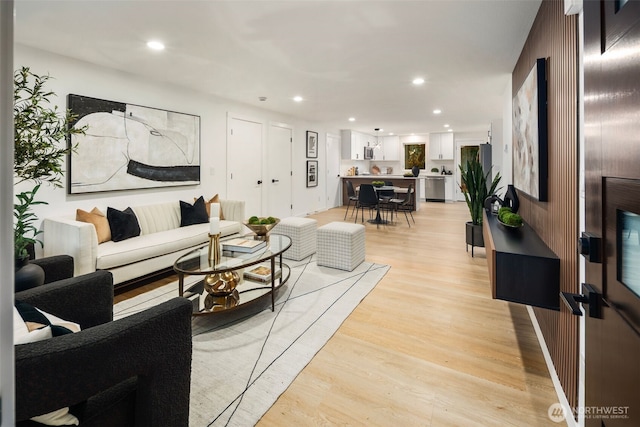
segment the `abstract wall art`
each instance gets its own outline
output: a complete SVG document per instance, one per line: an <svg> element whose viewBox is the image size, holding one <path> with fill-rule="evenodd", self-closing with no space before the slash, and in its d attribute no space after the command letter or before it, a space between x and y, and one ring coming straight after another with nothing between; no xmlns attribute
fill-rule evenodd
<svg viewBox="0 0 640 427"><path fill-rule="evenodd" d="M547 201L548 157L547 124L547 93L546 70L546 59L542 58L536 60L535 64L513 99L513 183L516 188L540 201Z"/></svg>
<svg viewBox="0 0 640 427"><path fill-rule="evenodd" d="M72 135L69 143L77 148L69 155L68 193L73 194L200 184L200 116L70 94L68 98L68 108L76 117L70 126L88 126L85 135Z"/></svg>

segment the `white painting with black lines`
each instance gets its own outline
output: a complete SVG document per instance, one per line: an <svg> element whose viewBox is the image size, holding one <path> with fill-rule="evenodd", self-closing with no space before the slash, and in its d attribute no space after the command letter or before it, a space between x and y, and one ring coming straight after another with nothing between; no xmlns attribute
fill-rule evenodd
<svg viewBox="0 0 640 427"><path fill-rule="evenodd" d="M193 115L69 94L69 109L79 117L71 125L80 127L88 125L85 135L72 135L71 142L77 149L70 155L69 194L198 184L200 180L200 117Z"/></svg>

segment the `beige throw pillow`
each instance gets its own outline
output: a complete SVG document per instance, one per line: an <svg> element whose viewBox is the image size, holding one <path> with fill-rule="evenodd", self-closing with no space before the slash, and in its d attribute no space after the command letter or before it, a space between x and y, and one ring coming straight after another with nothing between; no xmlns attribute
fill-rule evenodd
<svg viewBox="0 0 640 427"><path fill-rule="evenodd" d="M98 241L98 243L106 242L111 240L111 232L108 220L106 216L95 206L90 213L80 209L77 209L76 214L76 220L83 222L92 223L96 230Z"/></svg>

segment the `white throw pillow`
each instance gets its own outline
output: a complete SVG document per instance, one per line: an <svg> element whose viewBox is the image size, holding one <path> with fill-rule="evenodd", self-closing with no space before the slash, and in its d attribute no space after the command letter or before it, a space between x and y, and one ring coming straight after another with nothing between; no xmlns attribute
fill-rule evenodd
<svg viewBox="0 0 640 427"><path fill-rule="evenodd" d="M24 307L36 310L46 318L46 321L41 322L35 319L24 319L16 307L14 305L13 318L14 340L14 345L30 343L47 339L52 338L53 334L52 330L52 326L65 328L71 332L78 332L80 329L80 325L64 320L24 303L20 303ZM69 412L69 408L65 407L55 411L35 417L31 418L31 420L47 425L55 426L68 425L79 425L79 419Z"/></svg>

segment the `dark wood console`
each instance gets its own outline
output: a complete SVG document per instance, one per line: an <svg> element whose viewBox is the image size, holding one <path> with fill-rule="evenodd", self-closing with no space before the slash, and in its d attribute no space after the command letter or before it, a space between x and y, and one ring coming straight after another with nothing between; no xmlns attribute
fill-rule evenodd
<svg viewBox="0 0 640 427"><path fill-rule="evenodd" d="M498 223L496 216L484 212L483 231L493 298L555 310L559 310L560 270L560 260L556 255L527 224L518 229L509 229Z"/></svg>

